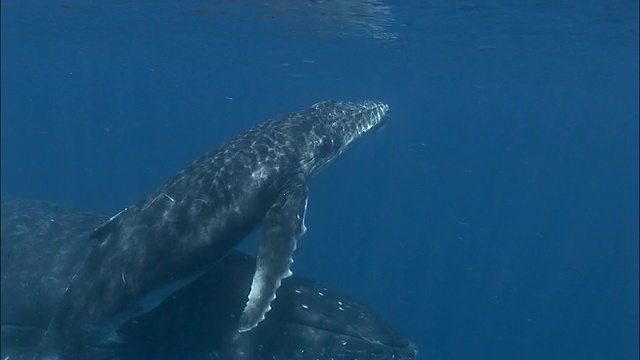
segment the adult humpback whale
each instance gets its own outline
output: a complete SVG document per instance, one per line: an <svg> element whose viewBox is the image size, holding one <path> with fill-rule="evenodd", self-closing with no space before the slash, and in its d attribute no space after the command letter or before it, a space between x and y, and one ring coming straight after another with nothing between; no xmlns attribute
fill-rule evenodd
<svg viewBox="0 0 640 360"><path fill-rule="evenodd" d="M122 343L102 349L102 357L124 360L241 359L301 359L345 359L414 360L417 351L415 346L370 309L310 280L295 276L284 281L270 313L257 329L240 334L236 332L237 318L242 310L255 268L255 258L238 252L232 252L195 281L177 292L154 310L124 324L118 331ZM66 285L91 248L86 234L106 218L94 213L48 202L17 199L3 199L1 208L2 308L2 343L0 359L23 359L33 353L43 334L56 304L61 300Z"/></svg>
<svg viewBox="0 0 640 360"><path fill-rule="evenodd" d="M382 125L387 116L388 108L386 104L371 101L355 102L324 101L316 104L307 109L281 116L251 128L198 159L155 192L136 204L121 211L93 232L96 244L72 280L47 330L38 358L52 358L69 356L103 340L129 319L153 309L168 296L200 276L234 247L262 221L263 226L254 275L246 304L239 322L238 331L244 332L256 327L268 311L282 280L291 275L290 266L297 241L306 231L304 223L308 195L307 180L342 153L356 139Z"/></svg>

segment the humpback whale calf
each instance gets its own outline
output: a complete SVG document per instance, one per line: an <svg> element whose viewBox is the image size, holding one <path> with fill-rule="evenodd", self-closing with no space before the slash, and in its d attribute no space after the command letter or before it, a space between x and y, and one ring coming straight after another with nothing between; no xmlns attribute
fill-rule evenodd
<svg viewBox="0 0 640 360"><path fill-rule="evenodd" d="M237 317L241 314L255 268L255 258L235 251L218 262L205 274L173 295L155 309L126 323L117 330L121 342L99 348L101 358L124 360L183 360L286 359L313 360L344 359L415 360L417 347L396 331L371 309L314 282L294 275L284 281L273 304L273 309L259 327L249 332L237 334ZM107 218L102 215L48 202L9 198L2 200L1 214L2 312L2 343L0 359L23 359L33 356L57 303L61 300L66 286L88 252L91 244L86 234Z"/></svg>
<svg viewBox="0 0 640 360"><path fill-rule="evenodd" d="M138 203L121 211L95 230L91 237L97 242L71 281L50 323L36 359L66 357L81 353L84 348L103 341L125 322L158 306L164 299L200 276L230 251L261 222L262 231L251 288L238 325L238 332L246 332L257 326L265 318L282 280L291 275L290 266L297 241L306 231L304 222L308 196L307 182L317 172L344 152L356 139L382 126L387 117L388 104L370 101L355 102L323 101L304 110L283 115L249 129L196 160L167 183Z"/></svg>

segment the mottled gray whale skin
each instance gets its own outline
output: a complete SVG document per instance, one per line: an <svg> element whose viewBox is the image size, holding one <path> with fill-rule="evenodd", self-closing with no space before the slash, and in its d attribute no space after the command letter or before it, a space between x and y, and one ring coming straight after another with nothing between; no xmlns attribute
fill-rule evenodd
<svg viewBox="0 0 640 360"><path fill-rule="evenodd" d="M306 231L304 221L308 196L307 181L320 169L344 152L353 141L381 126L387 117L388 105L372 101L354 102L324 101L304 110L286 114L251 128L198 159L159 189L138 203L123 210L97 229L93 235L97 243L73 278L50 324L37 359L67 357L79 352L85 347L101 342L129 319L153 309L168 296L200 276L234 247L262 221L262 233L251 289L238 326L239 333L255 328L268 311L282 280L291 275L290 266L297 241Z"/></svg>
<svg viewBox="0 0 640 360"><path fill-rule="evenodd" d="M1 325L18 325L46 329L56 306L60 301L72 277L78 270L84 259L91 249L93 242L89 240L89 236L94 228L105 222L106 217L90 211L82 211L73 207L46 202L11 198L3 198L1 202L1 280L0 284L2 297L0 304Z"/></svg>
<svg viewBox="0 0 640 360"><path fill-rule="evenodd" d="M1 252L1 334L0 359L29 359L34 356L49 324L53 314L73 276L77 272L95 242L88 237L94 229L105 221L106 217L93 212L83 211L73 207L48 202L10 198L3 198L1 202ZM87 357L93 360L99 360L92 351Z"/></svg>
<svg viewBox="0 0 640 360"><path fill-rule="evenodd" d="M173 295L155 309L127 322L117 330L121 341L118 345L99 348L83 359L152 360L238 360L243 359L298 360L344 359L415 360L417 348L372 310L311 280L295 276L284 280L273 303L273 309L255 330L238 334L237 325L255 269L255 257L234 251L218 262L205 274ZM40 201L17 199L3 199L1 211L2 301L2 343L0 358L21 359L32 357L43 336L55 306L62 298L66 285L90 249L90 241L85 235L107 217L67 206Z"/></svg>

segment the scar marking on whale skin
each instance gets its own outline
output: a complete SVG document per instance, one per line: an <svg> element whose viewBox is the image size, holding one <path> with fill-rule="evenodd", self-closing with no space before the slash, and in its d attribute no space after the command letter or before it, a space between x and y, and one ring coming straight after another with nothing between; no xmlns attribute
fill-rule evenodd
<svg viewBox="0 0 640 360"><path fill-rule="evenodd" d="M147 209L157 200L163 196L170 200L170 202L175 203L175 199L165 193L162 193L157 196L151 201L142 208L143 211Z"/></svg>

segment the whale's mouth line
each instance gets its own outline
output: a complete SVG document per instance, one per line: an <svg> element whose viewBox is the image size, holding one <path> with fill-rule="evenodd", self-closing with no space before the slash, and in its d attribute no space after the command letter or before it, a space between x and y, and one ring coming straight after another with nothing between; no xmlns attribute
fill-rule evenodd
<svg viewBox="0 0 640 360"><path fill-rule="evenodd" d="M375 133L379 131L385 127L386 126L386 122L384 121L379 121L368 131Z"/></svg>

